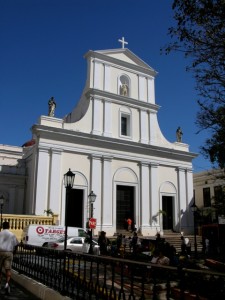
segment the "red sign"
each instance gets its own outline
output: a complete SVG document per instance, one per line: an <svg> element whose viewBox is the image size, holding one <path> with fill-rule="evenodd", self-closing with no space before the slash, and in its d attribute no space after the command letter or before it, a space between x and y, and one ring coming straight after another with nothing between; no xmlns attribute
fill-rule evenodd
<svg viewBox="0 0 225 300"><path fill-rule="evenodd" d="M96 227L97 220L94 218L90 218L89 221L89 228L91 229L95 229Z"/></svg>

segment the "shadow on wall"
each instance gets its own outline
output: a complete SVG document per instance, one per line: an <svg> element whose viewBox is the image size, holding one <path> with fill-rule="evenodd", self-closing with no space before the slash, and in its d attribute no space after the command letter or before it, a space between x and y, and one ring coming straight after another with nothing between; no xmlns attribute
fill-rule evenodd
<svg viewBox="0 0 225 300"><path fill-rule="evenodd" d="M192 210L192 207L194 204L195 203L193 197L190 203L189 202L189 206L184 212L183 208L180 212L180 227L179 225L180 231L183 235L194 234L195 228L194 230L194 225L197 227L197 224L194 224L194 218L194 214Z"/></svg>

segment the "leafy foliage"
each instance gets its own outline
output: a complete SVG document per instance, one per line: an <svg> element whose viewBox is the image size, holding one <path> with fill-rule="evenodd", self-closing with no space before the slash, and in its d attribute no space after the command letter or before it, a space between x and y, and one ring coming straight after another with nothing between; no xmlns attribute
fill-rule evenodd
<svg viewBox="0 0 225 300"><path fill-rule="evenodd" d="M44 214L45 213L48 215L46 216L50 215L53 216L54 214L52 210L50 209L46 209L48 210L44 210Z"/></svg>
<svg viewBox="0 0 225 300"><path fill-rule="evenodd" d="M212 127L213 131L211 138L206 139L205 145L201 147L202 151L202 153L209 157L211 162L214 164L218 165L221 169L225 169L225 106L220 107L215 110L210 106L204 108L204 115L201 111L199 114L198 121L202 128Z"/></svg>
<svg viewBox="0 0 225 300"><path fill-rule="evenodd" d="M204 147L201 148L203 154L210 159L212 163L224 168L225 164L224 138L225 126L224 114L225 110L225 0L190 0L186 1L180 0L174 0L173 4L174 16L176 23L174 27L169 28L169 34L173 41L163 49L167 54L173 51L182 51L189 60L189 64L187 70L192 71L196 82L196 87L199 97L198 102L200 109L197 115L196 123L200 130L209 130L211 134L211 138L207 139Z"/></svg>

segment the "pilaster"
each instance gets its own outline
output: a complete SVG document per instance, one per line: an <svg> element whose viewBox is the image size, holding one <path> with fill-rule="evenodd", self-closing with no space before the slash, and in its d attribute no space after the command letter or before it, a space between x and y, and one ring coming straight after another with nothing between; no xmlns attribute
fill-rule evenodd
<svg viewBox="0 0 225 300"><path fill-rule="evenodd" d="M191 169L187 169L186 174L187 193L187 210L188 214L187 225L189 228L188 232L193 232L193 213L190 206L192 204L193 200L193 189L194 191L193 184L193 170Z"/></svg>
<svg viewBox="0 0 225 300"><path fill-rule="evenodd" d="M155 104L155 81L153 77L152 78L148 78L147 80L148 92L148 102L154 104Z"/></svg>
<svg viewBox="0 0 225 300"><path fill-rule="evenodd" d="M45 148L39 148L38 151L38 160L37 167L38 165L37 172L37 182L36 186L37 190L36 189L35 209L35 214L38 215L43 215L45 208L47 205L48 194L49 176L49 157L50 157L49 153L49 149Z"/></svg>
<svg viewBox="0 0 225 300"><path fill-rule="evenodd" d="M102 224L104 228L102 229L106 229L106 227L111 228L113 224L112 217L113 207L112 196L112 169L111 171L112 165L112 157L108 157L104 156L103 159L103 166L102 187L103 191L102 204L102 212L101 219L102 217L101 224Z"/></svg>
<svg viewBox="0 0 225 300"><path fill-rule="evenodd" d="M104 65L104 90L110 92L111 90L111 70L109 65L105 64Z"/></svg>
<svg viewBox="0 0 225 300"><path fill-rule="evenodd" d="M112 135L112 103L108 101L105 100L104 103L104 131L103 135L107 137L111 137Z"/></svg>
<svg viewBox="0 0 225 300"><path fill-rule="evenodd" d="M148 230L150 225L149 223L150 209L150 199L149 180L149 164L147 163L141 162L140 165L140 178L141 176L140 185L140 198L141 224L142 234L144 230Z"/></svg>
<svg viewBox="0 0 225 300"><path fill-rule="evenodd" d="M60 173L61 175L60 169L61 171L61 154L62 150L53 148L51 150L51 157L50 172L49 177L50 181L49 192L49 201L45 209L51 209L54 213L55 214L59 214L60 212L60 200L61 182Z"/></svg>
<svg viewBox="0 0 225 300"><path fill-rule="evenodd" d="M101 122L100 124L101 116L101 101L99 99L93 98L92 101L93 105L92 116L93 123L92 121L92 134L99 135L101 134Z"/></svg>
<svg viewBox="0 0 225 300"><path fill-rule="evenodd" d="M100 69L101 65L100 62L99 62L95 60L94 61L94 68L93 83L93 87L96 89L100 89Z"/></svg>
<svg viewBox="0 0 225 300"><path fill-rule="evenodd" d="M147 111L140 109L139 113L140 117L140 143L142 143L147 144L148 142L148 115Z"/></svg>
<svg viewBox="0 0 225 300"><path fill-rule="evenodd" d="M155 112L150 111L149 114L149 141L150 145L155 145L156 143L156 136L157 128L156 126L157 122L156 117L157 117Z"/></svg>
<svg viewBox="0 0 225 300"><path fill-rule="evenodd" d="M150 166L150 202L151 200L150 224L153 226L151 227L156 227L157 230L160 227L158 214L159 212L159 200L158 181L158 164L155 164L151 163Z"/></svg>
<svg viewBox="0 0 225 300"><path fill-rule="evenodd" d="M100 155L91 155L91 175L90 173L91 179L90 186L89 190L91 190L89 192L93 191L96 195L97 196L95 202L94 201L93 217L97 219L97 226L96 231L97 229L98 231L102 213L102 166L102 156Z"/></svg>
<svg viewBox="0 0 225 300"><path fill-rule="evenodd" d="M187 211L186 213L187 205L187 199L186 186L186 182L185 169L181 168L177 168L178 178L178 217L180 217L180 230L181 232L184 231L187 225Z"/></svg>
<svg viewBox="0 0 225 300"><path fill-rule="evenodd" d="M138 77L138 96L139 100L146 101L145 98L145 94L144 92L146 88L145 85L145 77L140 75Z"/></svg>

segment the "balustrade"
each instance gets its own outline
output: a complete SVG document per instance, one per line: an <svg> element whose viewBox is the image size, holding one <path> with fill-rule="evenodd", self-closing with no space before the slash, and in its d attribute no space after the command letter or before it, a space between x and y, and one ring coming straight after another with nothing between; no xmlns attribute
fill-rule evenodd
<svg viewBox="0 0 225 300"><path fill-rule="evenodd" d="M52 225L57 225L58 215L48 216L25 215L19 215L7 214L3 214L2 218L3 222L5 221L9 222L10 226L10 231L12 231L16 236L19 241L21 240L21 236L24 228L29 225L33 224Z"/></svg>

